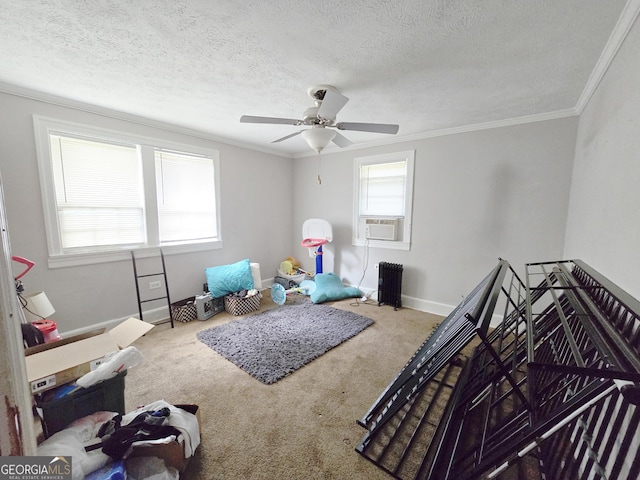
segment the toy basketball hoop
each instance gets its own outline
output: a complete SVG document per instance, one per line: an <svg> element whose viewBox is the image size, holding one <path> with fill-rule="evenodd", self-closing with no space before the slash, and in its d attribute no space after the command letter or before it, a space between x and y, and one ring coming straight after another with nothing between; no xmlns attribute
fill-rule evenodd
<svg viewBox="0 0 640 480"><path fill-rule="evenodd" d="M306 248L311 248L320 246L325 244L328 243L328 239L314 238L307 238L302 240L302 246Z"/></svg>
<svg viewBox="0 0 640 480"><path fill-rule="evenodd" d="M328 243L328 239L311 238L307 238L302 241L302 246L308 248L309 254L311 258L315 257L316 263L316 274L323 273L322 255L323 255L322 245Z"/></svg>
<svg viewBox="0 0 640 480"><path fill-rule="evenodd" d="M322 247L323 245L332 241L332 227L325 219L308 219L303 223L302 232L302 246L308 249L310 258L316 257L316 273L323 273L322 262Z"/></svg>

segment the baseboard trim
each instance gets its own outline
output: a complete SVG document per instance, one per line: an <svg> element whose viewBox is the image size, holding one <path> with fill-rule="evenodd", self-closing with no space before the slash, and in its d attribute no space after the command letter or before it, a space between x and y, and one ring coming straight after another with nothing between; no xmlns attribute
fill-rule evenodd
<svg viewBox="0 0 640 480"><path fill-rule="evenodd" d="M444 317L446 317L452 313L456 307L455 306L404 295L401 296L402 307L408 308ZM138 318L138 313L128 316L106 321L86 327L69 331L61 332L62 337L69 337L74 335L88 333L103 328L108 330L116 326L131 317ZM169 316L168 307L165 306L143 312L143 317L145 321L155 325L167 322L169 321ZM369 298L373 301L377 301L377 290L371 290L360 288L368 299ZM274 277L262 280L262 287L261 291L269 290L274 282ZM493 315L492 319L490 323L490 327L496 327L502 322L502 315Z"/></svg>
<svg viewBox="0 0 640 480"><path fill-rule="evenodd" d="M404 307L440 316L446 317L452 313L457 306L449 305L413 297L402 295L401 299L403 308ZM500 325L502 321L502 315L498 315L494 314L490 323L490 327L494 328Z"/></svg>

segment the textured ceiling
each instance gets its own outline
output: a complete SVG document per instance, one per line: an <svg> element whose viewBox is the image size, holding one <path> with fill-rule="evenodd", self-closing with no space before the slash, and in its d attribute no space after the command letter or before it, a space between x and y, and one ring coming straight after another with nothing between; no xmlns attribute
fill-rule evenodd
<svg viewBox="0 0 640 480"><path fill-rule="evenodd" d="M493 0L131 0L0 0L0 89L9 91L16 86L198 130L209 136L293 156L312 152L300 136L273 145L269 142L300 129L294 126L239 124L241 114L301 118L303 110L314 105L306 89L317 84L332 84L350 100L338 115L338 121L396 123L401 127L394 139L413 137L440 130L569 110L575 108L625 7L626 0L539 0L517 1ZM364 144L390 139L384 134L341 132L355 143Z"/></svg>

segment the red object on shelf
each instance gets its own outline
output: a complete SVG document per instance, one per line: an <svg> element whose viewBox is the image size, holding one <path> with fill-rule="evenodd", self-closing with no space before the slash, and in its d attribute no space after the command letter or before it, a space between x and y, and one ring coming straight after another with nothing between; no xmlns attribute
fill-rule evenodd
<svg viewBox="0 0 640 480"><path fill-rule="evenodd" d="M44 335L45 343L51 343L60 340L61 338L57 330L57 325L54 321L50 320L39 320L31 323Z"/></svg>

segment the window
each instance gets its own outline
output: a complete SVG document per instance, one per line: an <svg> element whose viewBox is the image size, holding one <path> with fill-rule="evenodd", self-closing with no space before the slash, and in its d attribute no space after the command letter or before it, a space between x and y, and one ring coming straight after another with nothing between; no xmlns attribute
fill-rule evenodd
<svg viewBox="0 0 640 480"><path fill-rule="evenodd" d="M218 179L219 163L218 152L146 138L136 138L124 133L105 131L59 121L34 117L50 266L75 265L128 257L130 249L162 246L170 251L191 251L206 248L220 248L218 204Z"/></svg>
<svg viewBox="0 0 640 480"><path fill-rule="evenodd" d="M56 133L49 134L57 219L62 250L86 249L120 245L144 245L144 204L138 148L134 145L123 145L94 141Z"/></svg>
<svg viewBox="0 0 640 480"><path fill-rule="evenodd" d="M158 216L160 243L213 239L217 237L215 190L215 177L211 158L182 153L159 150L155 150L156 189L158 196Z"/></svg>
<svg viewBox="0 0 640 480"><path fill-rule="evenodd" d="M414 150L394 153L356 158L354 164L354 196L353 245L362 245L366 243L371 246L406 250L410 249L412 199L414 162ZM393 228L393 234L388 236L388 240L381 240L387 234L371 235L370 224L375 224L377 233ZM385 225L384 230L378 225Z"/></svg>
<svg viewBox="0 0 640 480"><path fill-rule="evenodd" d="M393 216L400 217L404 216L407 172L407 160L396 161L398 162L360 165L360 193L359 216Z"/></svg>

